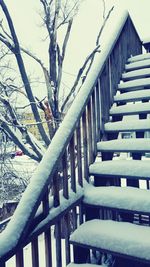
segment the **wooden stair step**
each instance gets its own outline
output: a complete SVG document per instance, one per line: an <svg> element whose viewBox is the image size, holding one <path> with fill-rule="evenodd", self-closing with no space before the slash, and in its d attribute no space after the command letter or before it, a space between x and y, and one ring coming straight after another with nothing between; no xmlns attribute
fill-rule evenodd
<svg viewBox="0 0 150 267"><path fill-rule="evenodd" d="M133 71L132 71L125 73L122 74L122 79L123 81L137 79L143 78L150 77L150 68L143 68L145 69L141 69Z"/></svg>
<svg viewBox="0 0 150 267"><path fill-rule="evenodd" d="M142 214L150 214L150 194L149 190L136 188L132 187L119 187L111 186L95 187L91 185L87 185L85 188L84 193L84 198L83 200L84 204L89 206L96 207L102 207L116 209L120 210L136 212Z"/></svg>
<svg viewBox="0 0 150 267"><path fill-rule="evenodd" d="M125 90L125 91L133 89L131 90L138 90L146 87L149 88L150 86L150 78L144 78L142 79L138 79L131 81L124 82L119 84L118 87L118 88L120 91Z"/></svg>
<svg viewBox="0 0 150 267"><path fill-rule="evenodd" d="M129 152L134 153L132 152L141 153L149 153L150 151L150 138L129 138L125 139L117 139L109 141L102 141L97 143L97 151L102 152Z"/></svg>
<svg viewBox="0 0 150 267"><path fill-rule="evenodd" d="M86 264L81 264L70 263L70 264L66 266L68 267L98 267L96 266L101 267L99 266L104 267L107 265L103 266L105 265L102 265L91 264L85 263Z"/></svg>
<svg viewBox="0 0 150 267"><path fill-rule="evenodd" d="M144 53L146 54L141 54L134 56L133 56L128 59L128 63L139 61L144 60L150 59L150 53Z"/></svg>
<svg viewBox="0 0 150 267"><path fill-rule="evenodd" d="M141 120L137 119L133 119L129 120L125 120L116 122L111 122L105 123L104 128L105 131L108 132L127 132L131 131L132 132L136 131L141 132L150 130L150 119L145 119Z"/></svg>
<svg viewBox="0 0 150 267"><path fill-rule="evenodd" d="M150 59L145 59L147 60L141 60L136 62L130 63L125 65L125 69L126 71L130 71L144 68L150 67Z"/></svg>
<svg viewBox="0 0 150 267"><path fill-rule="evenodd" d="M127 258L139 260L141 259L144 262L150 262L150 228L146 226L141 226L130 223L107 220L100 220L96 219L94 220L88 221L78 227L73 233L70 238L70 243L79 247L83 247L88 248L95 249L110 253L115 255L122 256L126 256Z"/></svg>
<svg viewBox="0 0 150 267"><path fill-rule="evenodd" d="M127 115L144 114L149 114L150 112L150 102L146 102L148 103L138 103L128 104L120 106L113 106L110 110L110 114L111 116L116 115L114 116L121 115Z"/></svg>
<svg viewBox="0 0 150 267"><path fill-rule="evenodd" d="M133 91L125 93L119 94L118 93L115 97L114 95L114 102L130 102L144 100L150 100L150 90L148 89L145 90Z"/></svg>
<svg viewBox="0 0 150 267"><path fill-rule="evenodd" d="M146 179L150 179L150 165L149 161L139 160L112 160L108 161L96 162L90 165L89 170L89 174L92 175L100 177L119 178L137 179L138 178L146 180Z"/></svg>

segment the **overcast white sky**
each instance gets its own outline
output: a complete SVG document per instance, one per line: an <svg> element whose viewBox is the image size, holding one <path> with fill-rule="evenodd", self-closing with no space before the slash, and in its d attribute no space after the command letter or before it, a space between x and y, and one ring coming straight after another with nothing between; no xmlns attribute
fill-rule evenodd
<svg viewBox="0 0 150 267"><path fill-rule="evenodd" d="M95 45L95 41L100 25L101 20L102 2L101 0L84 0L83 4L82 4L78 15L75 19L73 27L72 35L70 39L68 50L67 59L65 62L65 71L66 71L72 74L75 74L77 70L81 65L84 59ZM16 29L20 42L25 46L33 51L38 54L41 59L47 64L48 62L47 49L47 42L43 41L46 35L45 31L40 25L40 19L39 12L41 4L39 0L33 0L35 1L27 0L15 0L11 1L9 0L5 0L13 18ZM114 2L114 4L118 3L121 7L125 6L130 12L139 33L142 39L150 37L150 17L149 13L150 7L150 0L106 0L107 5L111 6ZM70 80L69 75L64 76L64 82L69 86ZM36 73L36 69L31 62L28 66L30 70L34 73L34 67Z"/></svg>

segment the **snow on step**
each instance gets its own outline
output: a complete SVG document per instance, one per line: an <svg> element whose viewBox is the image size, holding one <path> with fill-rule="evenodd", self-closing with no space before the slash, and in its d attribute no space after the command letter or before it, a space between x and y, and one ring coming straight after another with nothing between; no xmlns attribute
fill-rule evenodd
<svg viewBox="0 0 150 267"><path fill-rule="evenodd" d="M146 119L140 120L136 119L132 120L134 119L130 120L114 122L111 122L105 123L104 128L105 131L108 132L116 132L120 131L118 132L135 131L145 131L150 130L150 119Z"/></svg>
<svg viewBox="0 0 150 267"><path fill-rule="evenodd" d="M149 100L150 98L150 90L146 89L147 90L133 91L121 94L116 94L118 95L114 96L114 102L127 102L125 101L129 102L142 100L146 99Z"/></svg>
<svg viewBox="0 0 150 267"><path fill-rule="evenodd" d="M95 220L88 221L81 225L79 227L77 230L75 230L70 239L71 243L77 243L81 245L89 246L94 248L103 249L107 251L120 253L124 255L134 256L141 259L150 260L150 227L136 225L131 223L124 222L120 222L108 220L99 220L95 219Z"/></svg>
<svg viewBox="0 0 150 267"><path fill-rule="evenodd" d="M144 68L150 67L150 59L146 59L148 60L143 60L131 63L125 65L125 70L128 71L139 69Z"/></svg>
<svg viewBox="0 0 150 267"><path fill-rule="evenodd" d="M149 190L130 187L117 187L113 186L101 187L95 187L91 185L90 185L85 188L84 195L84 200L83 198L84 203L89 205L96 206L115 208L120 209L134 211L146 213L150 213L150 192Z"/></svg>
<svg viewBox="0 0 150 267"><path fill-rule="evenodd" d="M136 79L137 77L137 79L141 78L148 77L150 76L150 68L144 68L146 69L141 69L133 71L132 71L125 73L122 74L122 79L125 80L132 79Z"/></svg>
<svg viewBox="0 0 150 267"><path fill-rule="evenodd" d="M67 267L101 267L99 266L104 267L104 266L105 265L101 265L89 264L81 264L69 263L71 264L67 265ZM105 266L106 267L106 264Z"/></svg>
<svg viewBox="0 0 150 267"><path fill-rule="evenodd" d="M130 58L128 60L129 63L143 60L150 59L150 53L144 53L146 54L142 54L134 56L133 56Z"/></svg>
<svg viewBox="0 0 150 267"><path fill-rule="evenodd" d="M100 177L108 177L112 178L116 177L121 178L130 178L132 179L136 178L145 179L150 178L150 165L149 161L133 160L111 160L113 161L108 161L96 162L90 165L89 170L90 175L96 175Z"/></svg>
<svg viewBox="0 0 150 267"><path fill-rule="evenodd" d="M150 102L146 103L142 103L130 104L119 106L115 106L110 109L110 115L133 115L141 113L146 113L146 114L150 113Z"/></svg>
<svg viewBox="0 0 150 267"><path fill-rule="evenodd" d="M119 139L108 141L102 141L97 143L97 150L103 152L103 151L108 152L150 152L150 138L133 138L131 138L126 139Z"/></svg>
<svg viewBox="0 0 150 267"><path fill-rule="evenodd" d="M118 85L118 89L120 90L135 89L135 90L145 87L150 87L150 78L142 78L144 79L139 79L131 81L126 81L128 82L121 83Z"/></svg>

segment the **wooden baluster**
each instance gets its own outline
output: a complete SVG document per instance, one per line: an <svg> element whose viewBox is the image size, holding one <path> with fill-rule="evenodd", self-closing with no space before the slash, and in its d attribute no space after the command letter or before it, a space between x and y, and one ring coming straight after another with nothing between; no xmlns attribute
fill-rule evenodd
<svg viewBox="0 0 150 267"><path fill-rule="evenodd" d="M70 250L70 245L69 241L70 231L71 224L70 226L70 214L68 213L64 216L65 230L65 247L66 261L66 265L68 265L70 261L71 257Z"/></svg>
<svg viewBox="0 0 150 267"><path fill-rule="evenodd" d="M100 81L99 78L96 86L96 132L97 142L100 141L101 137L100 139Z"/></svg>
<svg viewBox="0 0 150 267"><path fill-rule="evenodd" d="M68 169L67 156L67 152L65 149L65 152L62 158L63 175L63 195L67 200L69 197L68 182Z"/></svg>
<svg viewBox="0 0 150 267"><path fill-rule="evenodd" d="M51 238L51 228L47 229L44 233L45 250L45 255L46 267L52 267L53 264L52 259L52 253Z"/></svg>
<svg viewBox="0 0 150 267"><path fill-rule="evenodd" d="M62 267L62 255L61 250L62 252L61 239L61 220L57 222L55 226L55 230L56 246L56 267Z"/></svg>
<svg viewBox="0 0 150 267"><path fill-rule="evenodd" d="M46 217L48 215L49 211L49 191L47 187L47 190L42 201L43 211L44 217Z"/></svg>
<svg viewBox="0 0 150 267"><path fill-rule="evenodd" d="M93 124L92 122L93 136L93 147L94 159L94 161L97 154L97 145L96 130L96 119L95 121L96 115L96 109L95 105L96 101L96 88L95 88L93 93L92 96L92 120Z"/></svg>
<svg viewBox="0 0 150 267"><path fill-rule="evenodd" d="M78 182L80 186L83 186L83 182L82 171L82 154L81 139L81 132L80 121L79 123L76 130L77 147L77 158L78 174Z"/></svg>
<svg viewBox="0 0 150 267"><path fill-rule="evenodd" d="M56 171L53 177L53 195L54 203L54 207L58 207L60 204L60 198L59 194L60 186L60 181L58 172Z"/></svg>
<svg viewBox="0 0 150 267"><path fill-rule="evenodd" d="M34 239L31 244L32 258L32 267L39 267L39 257L38 242L38 237L34 238Z"/></svg>
<svg viewBox="0 0 150 267"><path fill-rule="evenodd" d="M88 157L87 148L88 150L87 141L87 129L86 114L86 110L85 110L82 116L82 120L83 136L83 146L84 162L84 177L89 183L88 168Z"/></svg>
<svg viewBox="0 0 150 267"><path fill-rule="evenodd" d="M76 180L75 167L75 163L76 159L75 154L75 146L74 133L72 137L73 138L71 138L69 147L70 155L70 159L71 175L71 189L74 191L72 192L76 192Z"/></svg>
<svg viewBox="0 0 150 267"><path fill-rule="evenodd" d="M88 138L88 152L89 156L88 154L89 162L89 166L92 162L93 164L93 157L94 159L93 155L93 151L92 138L93 137L92 134L92 125L91 112L92 114L91 107L91 98L88 103L87 110L88 127L88 132L87 130Z"/></svg>
<svg viewBox="0 0 150 267"><path fill-rule="evenodd" d="M23 253L23 249L19 249L16 254L16 267L24 267L24 262Z"/></svg>

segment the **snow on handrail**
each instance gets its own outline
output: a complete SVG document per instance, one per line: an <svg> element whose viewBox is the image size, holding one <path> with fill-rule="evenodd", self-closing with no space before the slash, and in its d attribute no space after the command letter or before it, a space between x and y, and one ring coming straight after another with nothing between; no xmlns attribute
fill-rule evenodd
<svg viewBox="0 0 150 267"><path fill-rule="evenodd" d="M7 227L0 235L0 257L4 256L16 246L28 224L33 217L35 213L37 208L37 204L40 204L44 191L52 178L52 176L56 170L58 163L71 137L72 133L75 128L78 121L84 109L91 94L93 88L103 68L105 62L109 56L117 40L128 17L128 12L125 10L121 10L115 9L111 15L111 21L108 21L106 28L102 37L101 53L96 55L94 63L88 76L86 80L68 112L59 128L56 133L53 139L37 169L33 175L31 181L23 195L21 200L12 218Z"/></svg>

